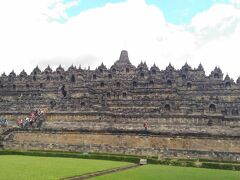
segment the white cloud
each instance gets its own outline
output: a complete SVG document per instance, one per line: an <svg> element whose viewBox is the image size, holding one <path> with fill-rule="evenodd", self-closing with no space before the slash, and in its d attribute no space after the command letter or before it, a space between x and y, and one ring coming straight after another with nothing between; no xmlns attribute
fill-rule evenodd
<svg viewBox="0 0 240 180"><path fill-rule="evenodd" d="M230 5L222 4L218 4L220 5L215 5L207 11L206 11L195 16L192 20L191 26L190 27L194 32L199 37L207 41L218 38L221 36L226 36L231 35L236 29L238 25L239 27L240 17L240 10L237 9Z"/></svg>
<svg viewBox="0 0 240 180"><path fill-rule="evenodd" d="M240 0L231 0L230 2L234 4L239 4L240 2Z"/></svg>
<svg viewBox="0 0 240 180"><path fill-rule="evenodd" d="M240 36L239 32L240 28L240 10L231 5L221 4L215 5L207 11L197 15L192 20L190 27L191 31L195 36L195 40L197 45L193 55L197 56L201 56L205 58L206 62L204 65L207 66L219 65L226 73L227 72L236 79L240 74L237 67L240 65L239 59L240 57L237 47L240 46Z"/></svg>
<svg viewBox="0 0 240 180"><path fill-rule="evenodd" d="M77 67L80 63L84 67L91 65L92 69L101 64L102 60L109 67L118 59L121 49L128 49L131 61L136 65L143 59L151 66L155 62L161 69L165 69L170 60L173 65L179 68L187 61L191 65L196 67L201 61L208 73L213 69L215 65L219 65L224 72L229 72L229 74L235 78L240 74L238 70L240 55L237 48L240 44L239 10L232 5L215 5L207 11L197 15L193 20L191 24L185 27L171 24L166 21L162 12L156 7L152 5L148 5L142 0L130 0L126 2L114 4L108 4L104 7L92 9L83 12L77 16L69 19L65 13L66 9L75 5L76 1L71 4L64 5L61 0L44 0L40 1L26 0L19 1L15 0L0 2L0 21L1 25L0 34L0 72L6 71L8 74L13 68L19 73L23 68L30 72L38 63L42 69L49 64L55 66L62 63L66 67L74 63ZM55 20L62 17L69 20L65 23L61 24L54 21L49 21L49 19ZM52 6L52 11L48 8Z"/></svg>
<svg viewBox="0 0 240 180"><path fill-rule="evenodd" d="M47 20L50 21L60 21L62 18L64 22L65 21L69 19L68 14L67 16L66 10L74 6L78 5L79 2L80 4L80 0L74 0L70 1L67 3L63 3L63 0L56 0L46 8L44 10L42 13L44 15L45 15Z"/></svg>

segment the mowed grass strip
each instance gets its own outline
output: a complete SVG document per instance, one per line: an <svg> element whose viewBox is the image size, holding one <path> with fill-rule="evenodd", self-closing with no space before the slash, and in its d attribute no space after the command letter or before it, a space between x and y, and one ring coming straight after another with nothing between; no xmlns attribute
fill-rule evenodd
<svg viewBox="0 0 240 180"><path fill-rule="evenodd" d="M22 155L0 155L0 179L13 180L47 180L80 175L87 173L92 172L109 169L119 167L126 166L130 164L126 162L117 162L113 161L81 159L69 158L47 157L22 156Z"/></svg>
<svg viewBox="0 0 240 180"><path fill-rule="evenodd" d="M115 173L97 177L93 178L90 179L93 180L240 180L240 171L221 170L211 169L200 168L182 167L169 166L155 165L146 165L137 168Z"/></svg>

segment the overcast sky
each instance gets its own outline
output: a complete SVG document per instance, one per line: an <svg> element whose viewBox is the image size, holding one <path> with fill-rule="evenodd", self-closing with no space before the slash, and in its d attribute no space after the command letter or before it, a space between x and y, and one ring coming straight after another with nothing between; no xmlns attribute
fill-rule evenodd
<svg viewBox="0 0 240 180"><path fill-rule="evenodd" d="M176 68L181 68L186 62L193 67L197 67L200 61L204 67L207 75L211 72L215 66L220 66L224 73L235 79L240 75L240 0L144 0L48 0L7 0L0 2L0 73L6 72L8 75L13 69L17 73L25 69L29 74L37 64L43 71L49 64L54 70L60 63L66 69L72 64L78 67L81 63L82 69L89 66L94 69L102 63L109 67L119 58L120 51L124 49L128 51L131 62L137 66L141 61L145 61L150 68L155 63L163 70L170 62Z"/></svg>

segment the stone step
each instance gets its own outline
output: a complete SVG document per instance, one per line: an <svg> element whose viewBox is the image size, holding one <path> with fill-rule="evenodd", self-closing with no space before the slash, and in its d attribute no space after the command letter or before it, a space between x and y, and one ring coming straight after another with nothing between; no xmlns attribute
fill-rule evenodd
<svg viewBox="0 0 240 180"><path fill-rule="evenodd" d="M0 149L3 149L3 140L4 136L0 135Z"/></svg>

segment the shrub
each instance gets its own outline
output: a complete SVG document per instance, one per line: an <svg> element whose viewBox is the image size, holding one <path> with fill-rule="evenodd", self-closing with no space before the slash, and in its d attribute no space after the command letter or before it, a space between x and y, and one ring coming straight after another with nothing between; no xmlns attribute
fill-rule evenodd
<svg viewBox="0 0 240 180"><path fill-rule="evenodd" d="M35 156L54 157L58 157L73 158L92 159L110 160L115 161L122 161L134 163L139 163L140 158L136 157L126 156L122 155L124 156L105 155L97 154L87 154L85 155L81 153L71 153L67 152L45 151L19 151L8 150L4 151L0 151L0 155L18 155Z"/></svg>
<svg viewBox="0 0 240 180"><path fill-rule="evenodd" d="M219 163L207 162L203 162L202 165L203 168L219 169L232 170L240 170L240 165L236 164L224 163Z"/></svg>

